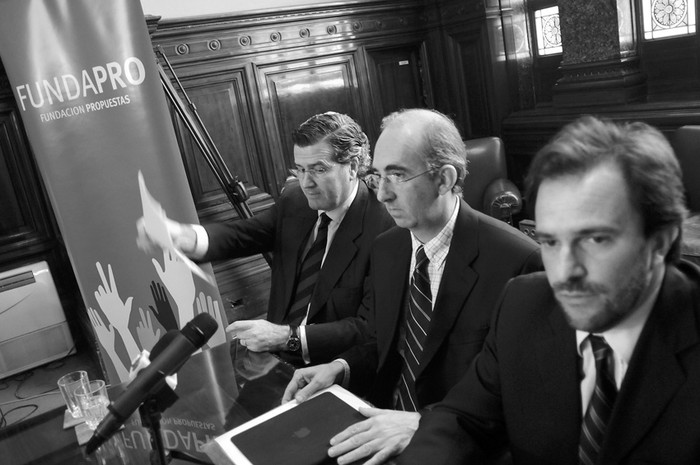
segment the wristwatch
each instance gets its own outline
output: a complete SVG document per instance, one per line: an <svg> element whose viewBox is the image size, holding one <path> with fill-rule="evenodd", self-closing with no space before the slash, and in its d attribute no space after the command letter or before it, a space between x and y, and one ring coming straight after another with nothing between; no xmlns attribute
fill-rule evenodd
<svg viewBox="0 0 700 465"><path fill-rule="evenodd" d="M298 327L296 326L290 325L291 333L287 341L286 345L288 351L293 352L299 352L301 349L301 341L298 335Z"/></svg>

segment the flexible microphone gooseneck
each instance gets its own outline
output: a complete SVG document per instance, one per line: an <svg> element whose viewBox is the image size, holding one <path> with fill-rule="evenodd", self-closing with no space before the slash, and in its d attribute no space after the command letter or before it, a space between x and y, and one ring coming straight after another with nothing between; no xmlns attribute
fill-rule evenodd
<svg viewBox="0 0 700 465"><path fill-rule="evenodd" d="M170 341L158 355L160 341L155 345L153 359L148 366L140 371L121 396L107 407L109 412L97 427L92 437L86 445L86 453L91 454L115 433L143 402L166 386L165 378L178 371L191 355L209 340L217 330L218 324L208 313L201 313L185 325L181 331L171 331L161 338L164 342Z"/></svg>

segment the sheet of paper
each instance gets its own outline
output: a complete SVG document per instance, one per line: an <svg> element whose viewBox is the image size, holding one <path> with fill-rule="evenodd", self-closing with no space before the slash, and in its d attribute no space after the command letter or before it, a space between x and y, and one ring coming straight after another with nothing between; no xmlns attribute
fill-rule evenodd
<svg viewBox="0 0 700 465"><path fill-rule="evenodd" d="M164 249L172 252L181 260L185 263L192 272L212 285L216 285L212 276L205 272L195 263L191 260L179 250L175 248L167 228L167 217L159 202L153 198L147 188L141 171L138 172L138 179L143 212L144 227L151 240Z"/></svg>

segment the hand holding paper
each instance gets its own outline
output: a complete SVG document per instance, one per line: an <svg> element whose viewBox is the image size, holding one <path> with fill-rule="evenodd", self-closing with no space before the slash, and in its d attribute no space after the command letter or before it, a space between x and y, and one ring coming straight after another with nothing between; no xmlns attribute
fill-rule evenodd
<svg viewBox="0 0 700 465"><path fill-rule="evenodd" d="M150 194L146 187L142 172L138 171L138 178L142 204L143 216L137 223L137 228L139 235L137 241L140 247L147 250L152 244L169 251L176 255L195 274L211 284L215 285L213 277L206 273L183 253L183 249L189 251L194 250L194 230L186 231L183 225L169 219L160 205Z"/></svg>

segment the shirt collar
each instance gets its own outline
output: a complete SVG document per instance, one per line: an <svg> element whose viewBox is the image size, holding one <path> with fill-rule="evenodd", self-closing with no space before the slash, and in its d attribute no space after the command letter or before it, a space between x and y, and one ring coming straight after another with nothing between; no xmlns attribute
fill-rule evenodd
<svg viewBox="0 0 700 465"><path fill-rule="evenodd" d="M614 352L624 363L629 364L633 352L642 330L657 299L664 278L665 270L663 268L660 278L653 285L654 287L645 300L627 317L615 326L604 332L595 334L603 337L610 346ZM576 330L578 356L582 355L581 347L589 333L587 332Z"/></svg>
<svg viewBox="0 0 700 465"><path fill-rule="evenodd" d="M351 193L345 201L340 205L333 210L327 211L319 210L318 213L319 217L324 212L335 224L340 224L350 207L357 195L359 187L359 183L356 179L355 185Z"/></svg>
<svg viewBox="0 0 700 465"><path fill-rule="evenodd" d="M411 233L413 253L415 257L415 252L420 245L424 245L424 250L429 261L437 266L446 259L446 254L441 252L448 249L453 236L460 203L459 196L455 200L455 205L449 220L438 234L428 242L424 244ZM439 264L436 258L439 258Z"/></svg>

